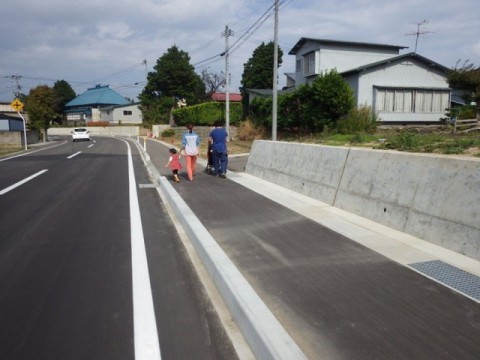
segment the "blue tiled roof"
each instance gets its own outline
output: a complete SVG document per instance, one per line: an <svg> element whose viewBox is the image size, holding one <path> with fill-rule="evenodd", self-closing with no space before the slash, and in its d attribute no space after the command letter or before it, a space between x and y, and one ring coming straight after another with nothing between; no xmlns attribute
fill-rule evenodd
<svg viewBox="0 0 480 360"><path fill-rule="evenodd" d="M103 86L97 84L94 88L90 88L86 91L69 102L65 106L67 107L88 106L103 105L124 105L129 104L129 101L113 90L107 85Z"/></svg>

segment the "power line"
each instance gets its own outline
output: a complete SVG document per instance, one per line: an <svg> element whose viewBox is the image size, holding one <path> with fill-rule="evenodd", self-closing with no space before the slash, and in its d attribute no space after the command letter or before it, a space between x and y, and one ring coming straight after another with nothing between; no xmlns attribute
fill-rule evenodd
<svg viewBox="0 0 480 360"><path fill-rule="evenodd" d="M238 37L236 41L232 43L226 51L210 57L206 59L193 64L194 68L201 64L204 66L214 63L220 60L225 54L227 50L228 51L230 55L244 44L273 14L272 10L275 8L275 2L239 37ZM279 6L284 4L288 2L288 0L284 0L279 3ZM207 62L207 64L202 64Z"/></svg>
<svg viewBox="0 0 480 360"><path fill-rule="evenodd" d="M113 77L119 75L128 71L129 73L133 69L140 65L145 65L145 61L147 60L144 60L140 63L135 64L123 69L116 72L110 75L105 76L91 81L93 82L91 83L98 83L98 81Z"/></svg>
<svg viewBox="0 0 480 360"><path fill-rule="evenodd" d="M276 3L274 3L263 13L257 21L248 28L246 32L242 35L230 46L229 51L231 48L230 54L237 50L240 46L244 44L247 39L254 34L272 14L268 15L274 7ZM256 29L253 32L252 29Z"/></svg>

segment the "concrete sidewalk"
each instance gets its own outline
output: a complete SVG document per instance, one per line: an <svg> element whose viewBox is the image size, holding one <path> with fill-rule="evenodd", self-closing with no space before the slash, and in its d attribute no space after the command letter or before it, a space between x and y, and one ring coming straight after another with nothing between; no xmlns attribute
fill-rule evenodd
<svg viewBox="0 0 480 360"><path fill-rule="evenodd" d="M200 168L193 182L184 181L172 187L169 169L163 167L168 157L167 146L149 139L147 149L152 165L161 177L160 185L176 209L176 214L182 223L223 296L257 358L288 359L307 357L311 359L357 359L388 358L404 359L421 358L450 359L454 358L473 359L480 357L480 306L475 291L480 289L477 283L480 267L478 262L345 212L246 174L229 172L227 180L207 175ZM474 291L469 293L456 288L456 284L443 285L431 279L437 276L430 274L422 275L430 265L439 265L442 271L459 271L471 276L459 282L469 282ZM245 158L230 158L230 166L238 171L244 169Z"/></svg>

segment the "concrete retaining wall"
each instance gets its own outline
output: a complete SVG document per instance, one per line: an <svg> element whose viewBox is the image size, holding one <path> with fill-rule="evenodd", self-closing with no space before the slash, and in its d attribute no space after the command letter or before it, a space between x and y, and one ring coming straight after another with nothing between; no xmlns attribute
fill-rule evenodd
<svg viewBox="0 0 480 360"><path fill-rule="evenodd" d="M5 146L16 147L20 147L24 146L24 136L23 131L0 131L0 145ZM39 143L39 135L38 131L27 130L27 145Z"/></svg>
<svg viewBox="0 0 480 360"><path fill-rule="evenodd" d="M266 141L254 141L245 172L337 207L476 259L480 259L480 160L463 158L385 151Z"/></svg>

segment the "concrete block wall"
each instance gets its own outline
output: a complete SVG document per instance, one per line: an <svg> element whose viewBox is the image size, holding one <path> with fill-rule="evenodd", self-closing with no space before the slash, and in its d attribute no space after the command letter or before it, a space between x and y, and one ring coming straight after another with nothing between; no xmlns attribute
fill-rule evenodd
<svg viewBox="0 0 480 360"><path fill-rule="evenodd" d="M304 144L266 141L255 141L246 167L246 172L334 206L428 241L473 258L480 259L480 159L421 154Z"/></svg>
<svg viewBox="0 0 480 360"><path fill-rule="evenodd" d="M0 146L20 147L24 146L24 136L23 131L0 131ZM27 130L27 145L39 143L39 135L38 131Z"/></svg>

